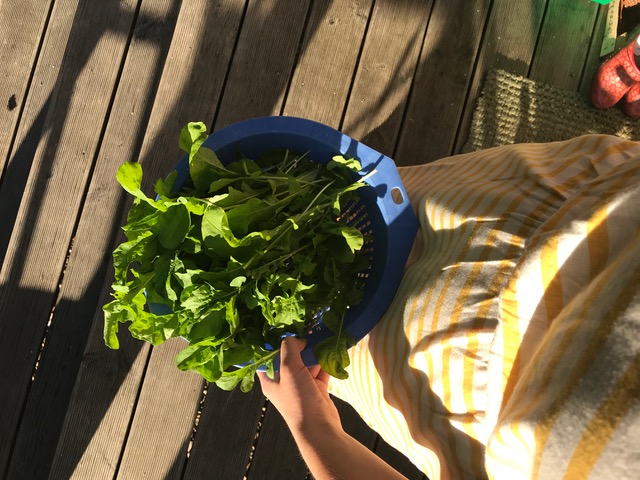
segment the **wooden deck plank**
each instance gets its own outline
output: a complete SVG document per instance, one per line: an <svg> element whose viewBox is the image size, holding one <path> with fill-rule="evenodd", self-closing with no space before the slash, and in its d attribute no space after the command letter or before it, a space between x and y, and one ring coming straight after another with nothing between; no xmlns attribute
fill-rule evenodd
<svg viewBox="0 0 640 480"><path fill-rule="evenodd" d="M392 156L396 144L404 111L417 64L421 45L423 41L433 3L429 0L377 0L374 7L361 58L358 67L342 128L344 132L386 155Z"/></svg>
<svg viewBox="0 0 640 480"><path fill-rule="evenodd" d="M400 134L400 140L393 158L398 165L423 164L449 155L454 147L456 133L474 66L490 3L489 0L474 1L473 6L464 0L444 1L436 1L430 20L405 119Z"/></svg>
<svg viewBox="0 0 640 480"><path fill-rule="evenodd" d="M605 5L601 5L598 10L597 16L588 51L580 82L579 90L585 97L590 98L590 92L593 82L593 78L602 62L600 55L605 33L609 9L613 7L613 3Z"/></svg>
<svg viewBox="0 0 640 480"><path fill-rule="evenodd" d="M237 389L231 392L226 392L213 385L209 385L207 391L191 452L185 469L184 480L198 480L211 477L214 467L216 477L223 479L241 479L246 472L250 457L256 429L260 420L265 399L257 383L251 392L245 394Z"/></svg>
<svg viewBox="0 0 640 480"><path fill-rule="evenodd" d="M155 179L168 173L181 156L177 143L179 131L189 120L212 119L224 80L226 68L210 70L201 67L203 59L222 66L229 64L243 11L242 6L233 0L226 0L223 5L219 2L182 2L174 34L160 81L139 156L145 172L143 188L149 192ZM84 453L76 472L76 478L104 478L100 475L113 475L116 469L136 401L138 391L132 388L116 396L109 397L110 409L120 413L118 419L92 425L91 437L77 439L66 429L84 421L90 422L96 414L91 403L84 404L81 396L74 396L71 402L59 451L68 453L80 448ZM184 433L168 431L164 428L164 416L174 415L173 410L166 411L167 396L173 394L162 389L162 384L153 380L156 376L182 374L184 379L193 377L177 371L172 358L173 352L162 346L154 350L149 368L153 370L149 377L151 383L144 386L130 435L132 443L129 450L140 443L140 439L145 433L136 428L143 424L149 442L161 437L174 452L181 451L184 441ZM76 382L76 391L90 389L100 395L110 395L112 391L109 380L104 374L104 366L96 365L94 369L83 371ZM85 357L100 355L106 348L102 340L102 329L93 329ZM144 372L138 369L118 378L124 384L139 385ZM142 464L154 461L155 457L145 448L139 448L136 460ZM183 401L187 409L191 409L189 426L198 402ZM120 471L121 476L128 476L130 464L127 459ZM91 464L92 458L106 469L96 477L97 466ZM92 217L88 210L81 218L89 227ZM110 189L120 190L112 175ZM147 352L148 346L135 342L137 348ZM98 312L96 322L102 323L102 314ZM104 292L100 304L109 300ZM110 285L112 276L111 270L106 280ZM128 104L123 112L130 112ZM128 338L124 331L120 338ZM159 397L154 400L153 391ZM117 447L106 446L110 442ZM118 226L125 220L120 218ZM197 52L188 55L183 52ZM170 464L167 471L173 471ZM135 81L135 69L132 73Z"/></svg>
<svg viewBox="0 0 640 480"><path fill-rule="evenodd" d="M338 129L340 125L364 35L371 7L372 0L366 0L357 3L323 0L313 2L310 18L306 29L299 61L296 67L284 108L284 115L298 116L317 121Z"/></svg>
<svg viewBox="0 0 640 480"><path fill-rule="evenodd" d="M534 80L550 84L560 89L575 91L579 89L582 71L586 59L599 5L594 2L578 2L571 0L550 0L533 61L529 77Z"/></svg>
<svg viewBox="0 0 640 480"><path fill-rule="evenodd" d="M0 184L2 179L5 166L19 118L20 113L27 94L31 74L34 68L41 39L44 34L52 0L45 1L39 0L28 0L17 2L0 2L0 99L4 104L5 108L0 108ZM29 15L24 15L25 11L29 11Z"/></svg>
<svg viewBox="0 0 640 480"><path fill-rule="evenodd" d="M49 474L50 479L109 479L114 478L141 382L149 355L149 346L125 335L120 341L120 349L116 351L106 348L102 339L103 312L97 312L93 321L88 344L84 354ZM109 289L106 285L102 297L105 298Z"/></svg>
<svg viewBox="0 0 640 480"><path fill-rule="evenodd" d="M268 403L251 465L248 470L247 479L252 480L270 479L287 480L304 480L309 475L309 471L299 452L298 448L280 413L270 404Z"/></svg>
<svg viewBox="0 0 640 480"><path fill-rule="evenodd" d="M181 479L195 417L198 409L204 382L200 376L191 372L185 373L176 368L173 359L187 345L183 339L172 339L161 346L153 349L127 441L117 478L124 480L137 480L141 478L161 478L166 480Z"/></svg>
<svg viewBox="0 0 640 480"><path fill-rule="evenodd" d="M12 233L0 275L3 294L0 300L0 328L2 332L0 354L0 375L2 382L0 395L0 473L5 471L19 417L30 383L30 379L53 303L88 177L92 168L106 113L109 106L135 10L135 2L77 2L70 0L56 3L51 20L51 32L69 32L68 41L59 41L55 34L47 35L35 77L47 83L52 95L45 102L49 107L42 125L43 129L34 157L25 157L24 142L31 140L30 121L20 132L12 161L24 167L32 165L17 214L5 210L15 205L12 163L10 163L0 193L0 231ZM102 38L105 30L111 33ZM62 65L56 62L62 57Z"/></svg>
<svg viewBox="0 0 640 480"><path fill-rule="evenodd" d="M233 123L253 117L272 115L279 115L282 109L286 90L290 81L309 8L309 0L301 0L297 2L284 2L276 0L250 0L235 54L232 63L221 104L214 127L218 129Z"/></svg>
<svg viewBox="0 0 640 480"><path fill-rule="evenodd" d="M537 40L544 16L546 0L531 2L515 2L511 0L494 0L482 44L477 59L477 63L461 119L453 153L459 153L467 142L473 112L483 86L487 72L493 68L499 68L521 76L528 75Z"/></svg>
<svg viewBox="0 0 640 480"><path fill-rule="evenodd" d="M107 273L111 258L109 254L117 237L124 204L124 194L114 182L116 170L123 161L137 159L143 134L146 127L179 10L179 3L175 0L158 0L144 4L139 14L114 102L111 115L100 150L80 221L59 293L53 318L34 382L30 389L12 459L10 475L21 473L29 478L42 478L49 470L86 343L94 313L99 310L103 283L108 284L113 272ZM93 411L94 416L101 417L102 411ZM98 315L97 321L101 324L103 319Z"/></svg>

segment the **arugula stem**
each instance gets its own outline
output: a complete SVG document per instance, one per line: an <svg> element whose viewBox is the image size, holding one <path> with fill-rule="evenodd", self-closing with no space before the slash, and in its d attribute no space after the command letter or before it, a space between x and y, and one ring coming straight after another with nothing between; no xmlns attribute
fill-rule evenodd
<svg viewBox="0 0 640 480"><path fill-rule="evenodd" d="M314 204L319 197L323 194L325 190L335 182L335 180L333 180L330 182L321 189L312 201L302 213L303 216Z"/></svg>

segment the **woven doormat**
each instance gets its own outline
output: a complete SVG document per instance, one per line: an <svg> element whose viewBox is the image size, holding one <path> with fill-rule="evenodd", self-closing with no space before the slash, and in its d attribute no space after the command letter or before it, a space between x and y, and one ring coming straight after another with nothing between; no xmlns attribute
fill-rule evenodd
<svg viewBox="0 0 640 480"><path fill-rule="evenodd" d="M532 143L558 141L577 137L586 134L609 134L633 140L640 140L640 121L630 119L621 111L615 108L602 111L594 108L583 95L577 92L564 91L500 70L492 70L488 72L485 85L475 109L468 141L463 151L468 152L503 145L518 143Z"/></svg>

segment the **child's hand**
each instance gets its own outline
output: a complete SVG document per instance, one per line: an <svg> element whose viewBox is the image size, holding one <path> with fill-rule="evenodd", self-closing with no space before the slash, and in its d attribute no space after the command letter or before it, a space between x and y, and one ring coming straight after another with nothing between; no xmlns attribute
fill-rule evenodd
<svg viewBox="0 0 640 480"><path fill-rule="evenodd" d="M336 408L327 391L329 375L318 366L307 368L302 361L300 354L305 347L306 341L292 337L288 337L282 340L280 370L271 381L264 372L257 372L263 393L279 411L292 431L305 428L312 428L328 424L341 430L340 418Z"/></svg>

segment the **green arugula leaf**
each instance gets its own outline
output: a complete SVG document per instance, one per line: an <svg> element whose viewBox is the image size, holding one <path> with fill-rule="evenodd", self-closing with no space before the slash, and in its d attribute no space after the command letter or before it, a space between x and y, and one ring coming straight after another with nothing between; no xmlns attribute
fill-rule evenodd
<svg viewBox="0 0 640 480"><path fill-rule="evenodd" d="M173 337L177 329L178 325L177 315L173 314L159 316L142 310L138 310L132 322L128 328L133 337L150 343L155 346L162 344L169 338Z"/></svg>
<svg viewBox="0 0 640 480"><path fill-rule="evenodd" d="M206 125L202 122L189 122L182 130L179 137L179 145L180 149L189 154L190 158L194 156L197 153L201 146L208 137Z"/></svg>
<svg viewBox="0 0 640 480"><path fill-rule="evenodd" d="M340 229L340 233L345 239L351 251L354 253L362 248L364 244L364 238L362 233L358 229L353 227L345 226Z"/></svg>
<svg viewBox="0 0 640 480"><path fill-rule="evenodd" d="M202 345L195 343L197 344L190 345L184 349L176 356L175 360L177 367L181 370L185 371L204 364L211 360L215 356L216 352L215 347L206 345Z"/></svg>
<svg viewBox="0 0 640 480"><path fill-rule="evenodd" d="M222 239L230 246L234 247L238 245L238 240L234 235L230 227L226 212L221 208L215 205L211 205L205 210L202 221L202 236L204 244L213 249L220 244L215 240Z"/></svg>
<svg viewBox="0 0 640 480"><path fill-rule="evenodd" d="M121 185L127 192L136 197L144 196L141 190L142 174L142 166L136 162L127 162L119 167L116 177Z"/></svg>
<svg viewBox="0 0 640 480"><path fill-rule="evenodd" d="M158 239L162 247L168 250L176 249L184 240L188 232L191 225L191 221L189 211L184 204L178 204L168 208L162 218L158 223Z"/></svg>
<svg viewBox="0 0 640 480"><path fill-rule="evenodd" d="M339 379L344 379L348 378L348 373L346 370L350 363L345 336L336 335L324 340L315 346L314 350L314 354L322 369L331 375Z"/></svg>
<svg viewBox="0 0 640 480"><path fill-rule="evenodd" d="M107 346L112 349L119 349L119 342L117 335L119 323L123 323L130 320L130 314L129 310L121 305L119 301L115 300L103 306L105 318L104 324L103 337Z"/></svg>
<svg viewBox="0 0 640 480"><path fill-rule="evenodd" d="M360 162L355 159L351 158L347 159L341 155L339 155L332 157L332 160L328 163L327 168L329 170L333 170L343 168L345 168L357 173L362 170L362 166Z"/></svg>
<svg viewBox="0 0 640 480"><path fill-rule="evenodd" d="M166 178L164 181L159 178L154 187L155 194L168 198L172 195L173 186L177 177L177 171L173 170Z"/></svg>
<svg viewBox="0 0 640 480"><path fill-rule="evenodd" d="M193 369L201 375L206 380L210 382L215 382L219 379L223 372L220 357L222 354L220 350L220 353L204 364L196 366Z"/></svg>
<svg viewBox="0 0 640 480"><path fill-rule="evenodd" d="M147 203L151 206L160 210L163 210L162 205L147 197L141 190L142 174L142 166L136 162L127 162L120 166L116 175L117 180L125 190L136 198Z"/></svg>

